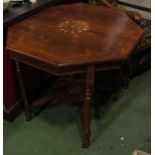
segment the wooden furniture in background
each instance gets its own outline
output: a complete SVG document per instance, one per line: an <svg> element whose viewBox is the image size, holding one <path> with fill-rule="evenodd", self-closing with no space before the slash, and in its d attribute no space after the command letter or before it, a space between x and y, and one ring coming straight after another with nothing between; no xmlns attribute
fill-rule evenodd
<svg viewBox="0 0 155 155"><path fill-rule="evenodd" d="M84 90L83 96L84 102L81 106L83 130L83 147L89 147L90 129L90 114L95 82L95 72L100 71L108 70L111 68L123 68L140 39L144 31L130 19L124 12L94 5L85 4L79 3L79 4L56 6L58 7L51 7L9 28L8 37L7 49L9 52L11 57L16 63L16 67L20 85L25 105L26 116L27 120L31 120L31 106L27 98L21 69L20 68L20 62L40 69L54 75L61 76L71 76L76 74L84 76L85 85L80 85Z"/></svg>

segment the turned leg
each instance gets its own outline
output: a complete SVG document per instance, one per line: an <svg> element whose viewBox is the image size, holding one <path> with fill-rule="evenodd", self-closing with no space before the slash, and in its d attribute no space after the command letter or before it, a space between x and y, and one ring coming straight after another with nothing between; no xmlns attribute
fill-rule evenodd
<svg viewBox="0 0 155 155"><path fill-rule="evenodd" d="M122 80L123 84L123 88L126 89L128 88L129 83L129 79L130 65L130 58L127 59L129 60L126 60L125 64L124 62L123 71L123 82Z"/></svg>
<svg viewBox="0 0 155 155"><path fill-rule="evenodd" d="M94 87L95 75L95 71L94 66L89 66L87 67L86 76L86 83L85 96L85 100L83 104L82 103L81 112L82 119L83 131L83 143L82 147L85 148L87 148L89 146L90 138L90 118L91 112L92 100L92 96Z"/></svg>
<svg viewBox="0 0 155 155"><path fill-rule="evenodd" d="M21 71L20 64L19 62L15 61L17 74L20 88L21 90L22 97L24 101L25 110L26 120L28 121L32 119L31 112L31 107L29 103L28 102L27 94L26 93L24 84L22 75Z"/></svg>

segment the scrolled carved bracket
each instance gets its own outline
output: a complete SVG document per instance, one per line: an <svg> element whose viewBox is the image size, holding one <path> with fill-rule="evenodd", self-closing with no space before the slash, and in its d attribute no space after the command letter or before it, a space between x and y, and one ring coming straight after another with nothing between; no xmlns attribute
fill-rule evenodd
<svg viewBox="0 0 155 155"><path fill-rule="evenodd" d="M121 11L123 11L133 20L139 25L143 22L144 25L144 21L142 17L138 12L130 11L120 8L118 8L116 2L117 4L116 0L100 0L101 4L109 8Z"/></svg>
<svg viewBox="0 0 155 155"><path fill-rule="evenodd" d="M143 20L142 16L138 13L133 11L125 11L130 18L132 19L139 25Z"/></svg>

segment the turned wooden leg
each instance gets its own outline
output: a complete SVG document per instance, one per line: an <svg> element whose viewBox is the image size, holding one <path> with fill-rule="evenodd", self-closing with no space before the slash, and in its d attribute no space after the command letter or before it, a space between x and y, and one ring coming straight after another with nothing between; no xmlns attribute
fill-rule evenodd
<svg viewBox="0 0 155 155"><path fill-rule="evenodd" d="M87 67L86 76L86 83L85 96L85 100L83 104L82 103L81 112L82 117L83 133L83 143L82 147L85 148L87 148L89 146L90 140L90 118L91 112L92 100L92 96L94 87L95 75L95 71L94 66L89 66Z"/></svg>
<svg viewBox="0 0 155 155"><path fill-rule="evenodd" d="M128 88L129 83L129 79L130 65L130 57L125 63L123 67L123 82L122 80L123 84L123 88L126 89Z"/></svg>
<svg viewBox="0 0 155 155"><path fill-rule="evenodd" d="M116 84L114 90L115 88L113 95L113 100L116 101L118 100L120 88L119 84Z"/></svg>
<svg viewBox="0 0 155 155"><path fill-rule="evenodd" d="M24 101L25 110L26 120L29 121L32 119L31 112L31 107L29 103L28 102L27 94L26 93L24 84L22 75L20 67L20 63L16 61L15 60L17 74L20 88L21 90L22 97Z"/></svg>

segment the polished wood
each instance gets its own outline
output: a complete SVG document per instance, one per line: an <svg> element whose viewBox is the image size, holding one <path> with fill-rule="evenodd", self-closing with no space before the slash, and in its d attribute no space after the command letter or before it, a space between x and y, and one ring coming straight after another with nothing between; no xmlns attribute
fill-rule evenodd
<svg viewBox="0 0 155 155"><path fill-rule="evenodd" d="M112 0L113 1L107 0L99 0L101 3L102 4L105 6L114 10L117 10L125 12L132 20L133 18L133 21L137 22L135 23L140 23L142 21L142 17L141 14L138 13L138 12L126 10L122 8L119 8L111 4L112 3L118 4L117 3L117 1L115 0L114 1Z"/></svg>
<svg viewBox="0 0 155 155"><path fill-rule="evenodd" d="M25 111L26 116L26 120L29 121L32 119L31 109L31 105L29 104L26 92L24 83L21 71L20 64L20 63L16 61L15 64L16 62L16 69L19 83L21 91L22 96L24 101Z"/></svg>
<svg viewBox="0 0 155 155"><path fill-rule="evenodd" d="M11 27L9 32L8 47L11 57L15 59L41 69L57 74L61 73L61 68L65 68L71 66L83 66L90 63L98 63L103 64L104 62L116 60L122 60L127 58L135 47L143 33L143 30L138 26L124 13L120 11L105 8L94 5L77 4L75 5L52 7L35 15L12 27ZM84 21L89 24L90 27L88 31L77 33L70 34L59 30L59 24L68 20L73 20L75 19Z"/></svg>
<svg viewBox="0 0 155 155"><path fill-rule="evenodd" d="M82 147L87 148L89 145L91 131L90 133L90 119L91 111L92 101L92 97L94 89L95 79L95 69L94 65L89 65L86 70L86 78L85 99L84 103L81 108L82 114L82 118L83 132L83 136L84 138Z"/></svg>
<svg viewBox="0 0 155 155"><path fill-rule="evenodd" d="M117 3L119 4L120 2L116 0L113 1L109 0L100 0L101 4L109 8L118 10L123 11L136 23L143 29L144 29L144 34L141 40L138 44L132 55L129 60L128 63L125 63L124 71L125 71L123 78L124 87L128 88L127 87L129 79L129 76L127 81L127 73L130 77L132 77L136 75L144 72L148 69L150 69L151 65L151 42L149 41L151 37L150 30L151 32L151 21L148 20L142 17L138 12L125 10L125 9L117 7ZM127 66L127 70L126 68ZM128 74L127 72L128 70ZM113 5L114 4L116 5Z"/></svg>
<svg viewBox="0 0 155 155"><path fill-rule="evenodd" d="M46 96L45 96L41 98L39 98L32 102L32 106L37 106L42 105L46 103L50 102L55 99L55 97L50 95Z"/></svg>
<svg viewBox="0 0 155 155"><path fill-rule="evenodd" d="M123 88L127 89L129 84L129 78L130 78L129 74L130 68L130 64L131 58L129 57L124 63L123 67L122 76L122 84Z"/></svg>
<svg viewBox="0 0 155 155"><path fill-rule="evenodd" d="M4 83L3 87L4 91L4 120L5 118L8 120L7 118L12 121L14 119L18 116L16 113L16 109L18 109L17 111L23 110L24 109L20 108L17 107L23 107L17 104L21 103L21 97L17 82L17 80L15 72L15 68L10 58L9 52L5 49L7 40L7 33L8 27L18 23L19 22L44 9L54 4L54 2L50 0L38 0L36 4L26 3L22 6L20 7L11 8L3 13L3 44L4 49L3 60L4 64L3 67ZM26 74L30 77L25 80L28 93L29 97L31 96L31 97L37 94L38 90L36 86L37 85L44 82L44 80L47 76L47 73L44 72L33 68L31 67L27 67L27 65L24 65L24 67L23 72L26 77ZM38 75L38 79L34 81L33 75ZM30 85L31 83L31 87L29 87ZM34 89L31 88L33 87ZM19 111L18 114L20 113Z"/></svg>
<svg viewBox="0 0 155 155"><path fill-rule="evenodd" d="M15 61L24 63L43 70L52 74L63 76L61 75L85 74L86 81L85 82L85 91L84 102L81 107L83 130L83 147L89 147L90 129L90 115L95 79L95 71L104 70L111 68L118 68L122 67L131 54L143 34L143 30L130 19L124 12L117 10L100 7L92 4L86 4L78 3L80 4L64 5L55 7L51 7L37 14L10 28L8 34L8 41L7 48L9 51L11 56Z"/></svg>

